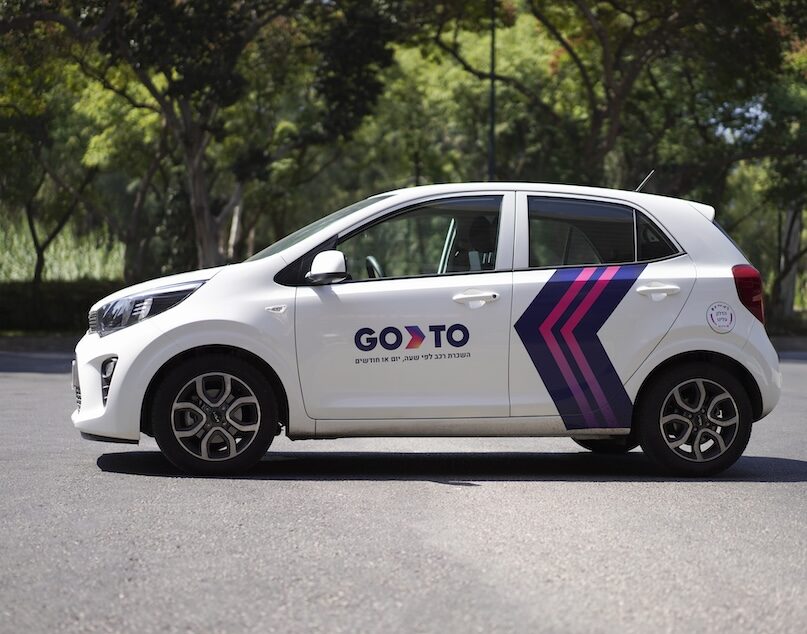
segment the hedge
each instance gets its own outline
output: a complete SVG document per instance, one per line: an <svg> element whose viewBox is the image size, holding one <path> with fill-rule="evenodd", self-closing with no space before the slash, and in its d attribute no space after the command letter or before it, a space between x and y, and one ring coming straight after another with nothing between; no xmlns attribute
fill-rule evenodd
<svg viewBox="0 0 807 634"><path fill-rule="evenodd" d="M37 288L31 282L13 281L0 282L0 331L29 331L78 332L88 329L87 315L90 307L101 298L124 287L125 283L121 281L99 280L77 280L75 281L42 281Z"/></svg>

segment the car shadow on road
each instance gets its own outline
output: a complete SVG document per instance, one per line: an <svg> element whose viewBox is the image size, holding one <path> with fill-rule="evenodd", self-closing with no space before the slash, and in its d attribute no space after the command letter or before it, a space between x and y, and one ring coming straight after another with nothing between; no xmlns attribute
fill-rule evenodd
<svg viewBox="0 0 807 634"><path fill-rule="evenodd" d="M675 481L679 479L663 476L640 451L618 456L604 456L587 453L406 453L330 452L294 452L270 453L246 474L226 478L259 480L364 481L426 481L459 486L475 486L487 481ZM807 461L773 457L745 456L723 474L709 478L699 478L694 481L757 482L807 482ZM134 475L174 477L194 477L179 471L157 451L125 451L105 454L98 458L97 465L104 472Z"/></svg>
<svg viewBox="0 0 807 634"><path fill-rule="evenodd" d="M25 373L48 374L70 374L72 355L52 353L32 354L0 351L0 373Z"/></svg>

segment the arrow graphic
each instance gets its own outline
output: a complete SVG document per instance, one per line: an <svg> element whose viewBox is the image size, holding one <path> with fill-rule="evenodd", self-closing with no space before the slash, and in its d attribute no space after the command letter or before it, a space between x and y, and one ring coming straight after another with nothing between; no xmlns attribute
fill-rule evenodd
<svg viewBox="0 0 807 634"><path fill-rule="evenodd" d="M632 265L559 269L552 276L515 324L516 330L568 429L630 426L633 405L598 336L598 332L617 307L646 266Z"/></svg>
<svg viewBox="0 0 807 634"><path fill-rule="evenodd" d="M411 337L411 338L406 347L406 349L410 349L419 348L422 344L425 339L425 336L421 329L417 326L404 326Z"/></svg>

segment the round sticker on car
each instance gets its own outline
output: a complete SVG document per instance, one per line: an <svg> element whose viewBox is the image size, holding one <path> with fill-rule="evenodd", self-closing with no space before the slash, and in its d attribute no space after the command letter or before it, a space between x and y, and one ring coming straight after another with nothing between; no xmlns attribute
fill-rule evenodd
<svg viewBox="0 0 807 634"><path fill-rule="evenodd" d="M733 309L729 304L722 302L715 302L707 309L707 320L711 328L716 332L722 334L728 333L733 329L736 322L736 317Z"/></svg>

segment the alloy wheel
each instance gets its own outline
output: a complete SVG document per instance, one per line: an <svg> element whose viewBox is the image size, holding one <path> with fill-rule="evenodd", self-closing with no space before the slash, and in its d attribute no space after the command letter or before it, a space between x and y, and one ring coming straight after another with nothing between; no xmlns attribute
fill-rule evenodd
<svg viewBox="0 0 807 634"><path fill-rule="evenodd" d="M231 459L240 454L251 444L261 426L261 411L257 396L245 382L230 374L219 372L200 374L185 384L174 399L171 409L171 429L180 446L195 457L208 461L221 461Z"/></svg>
<svg viewBox="0 0 807 634"><path fill-rule="evenodd" d="M662 407L659 423L663 439L673 452L684 459L695 462L705 462L713 460L725 453L737 437L738 425L740 419L738 406L731 394L717 382L703 378L692 378L677 385L667 394Z"/></svg>

